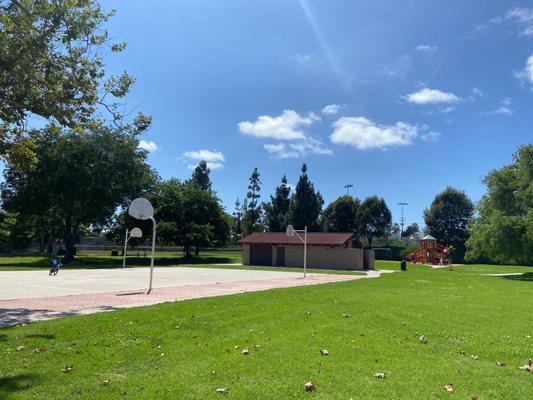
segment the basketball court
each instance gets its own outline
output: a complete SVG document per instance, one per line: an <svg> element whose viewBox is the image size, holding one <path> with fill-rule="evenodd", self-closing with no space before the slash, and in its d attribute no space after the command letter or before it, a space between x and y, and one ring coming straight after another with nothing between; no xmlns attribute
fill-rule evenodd
<svg viewBox="0 0 533 400"><path fill-rule="evenodd" d="M61 270L57 276L49 276L47 270L31 271L0 271L0 326L9 326L43 319L113 310L118 308L139 306L190 299L305 285L311 285L359 279L364 276L359 275L307 274L306 280L301 273L294 272L186 267L154 268L153 288L151 294L146 294L149 282L149 268L108 269L83 270Z"/></svg>

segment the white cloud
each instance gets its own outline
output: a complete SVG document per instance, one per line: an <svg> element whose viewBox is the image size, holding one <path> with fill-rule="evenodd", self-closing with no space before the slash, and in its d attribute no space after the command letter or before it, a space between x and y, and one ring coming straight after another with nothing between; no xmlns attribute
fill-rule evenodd
<svg viewBox="0 0 533 400"><path fill-rule="evenodd" d="M243 121L238 123L239 131L243 134L263 138L268 138L282 140L295 140L305 138L305 133L299 128L303 126L308 126L321 119L317 115L311 112L307 116L303 116L292 110L284 110L280 116L273 117L267 115L259 116L255 122Z"/></svg>
<svg viewBox="0 0 533 400"><path fill-rule="evenodd" d="M196 150L188 151L183 153L182 158L189 162L194 160L194 162L187 165L188 169L194 170L198 164L202 160L206 161L207 165L210 170L216 170L220 169L224 167L225 157L222 152L218 151L213 151L202 149Z"/></svg>
<svg viewBox="0 0 533 400"><path fill-rule="evenodd" d="M342 117L332 124L334 130L330 137L332 143L350 145L362 150L377 148L385 149L394 146L409 145L417 138L424 127L403 122L398 122L393 125L379 125L368 119L363 117Z"/></svg>
<svg viewBox="0 0 533 400"><path fill-rule="evenodd" d="M520 35L527 35L525 36L533 35L533 9L525 7L517 7L507 11L505 17L508 20L513 20L517 22L520 26L522 30Z"/></svg>
<svg viewBox="0 0 533 400"><path fill-rule="evenodd" d="M446 103L450 104L458 102L461 99L453 93L449 92L444 92L439 90L427 88L424 88L417 92L411 93L404 97L408 102L421 105L431 104Z"/></svg>
<svg viewBox="0 0 533 400"><path fill-rule="evenodd" d="M298 53L289 57L288 58L289 61L292 61L298 64L305 64L311 61L312 57L308 54L302 54Z"/></svg>
<svg viewBox="0 0 533 400"><path fill-rule="evenodd" d="M426 44L424 45L418 45L416 48L417 51L421 52L432 53L436 53L438 47Z"/></svg>
<svg viewBox="0 0 533 400"><path fill-rule="evenodd" d="M421 135L420 136L422 140L427 141L435 141L439 139L441 135L437 132L431 131L432 132L425 133Z"/></svg>
<svg viewBox="0 0 533 400"><path fill-rule="evenodd" d="M206 160L204 161L208 162L224 162L225 158L222 152L217 151L213 151L202 149L198 150L188 151L183 153L183 157L193 160L198 161Z"/></svg>
<svg viewBox="0 0 533 400"><path fill-rule="evenodd" d="M472 95L475 97L484 98L484 94L483 93L479 88L475 87L473 88L472 89Z"/></svg>
<svg viewBox="0 0 533 400"><path fill-rule="evenodd" d="M482 112L481 114L486 116L497 115L506 115L511 116L514 112L514 111L507 107L503 106L500 107L494 110L486 112Z"/></svg>
<svg viewBox="0 0 533 400"><path fill-rule="evenodd" d="M533 84L533 52L527 59L525 68L522 71L514 72L515 77L516 77L520 80L523 85L527 82Z"/></svg>
<svg viewBox="0 0 533 400"><path fill-rule="evenodd" d="M402 78L406 76L408 72L412 69L412 59L410 55L404 54L392 63L383 63L379 65L375 68L375 73L378 75L392 77L397 77Z"/></svg>
<svg viewBox="0 0 533 400"><path fill-rule="evenodd" d="M512 98L510 97L506 97L508 98L504 98L501 103L505 106L510 106L512 103Z"/></svg>
<svg viewBox="0 0 533 400"><path fill-rule="evenodd" d="M321 140L311 137L307 137L306 139L300 142L287 144L283 143L271 144L264 144L263 146L267 152L271 154L275 158L281 159L294 158L300 158L310 154L319 155L330 155L334 153L331 150L325 147Z"/></svg>
<svg viewBox="0 0 533 400"><path fill-rule="evenodd" d="M340 111L341 107L341 105L335 104L331 104L327 105L321 110L323 114L328 115L335 115Z"/></svg>
<svg viewBox="0 0 533 400"><path fill-rule="evenodd" d="M155 142L151 141L140 140L138 146L138 148L145 150L149 152L155 152L158 148L157 144Z"/></svg>

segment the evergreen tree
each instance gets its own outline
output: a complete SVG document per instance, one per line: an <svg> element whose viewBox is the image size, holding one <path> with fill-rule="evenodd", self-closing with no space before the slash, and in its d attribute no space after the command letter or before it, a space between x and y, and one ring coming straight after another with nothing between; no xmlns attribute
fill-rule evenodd
<svg viewBox="0 0 533 400"><path fill-rule="evenodd" d="M261 221L261 208L259 204L260 192L260 173L255 167L249 179L248 191L246 196L247 202L247 207L244 214L242 228L244 236L251 234L249 233L257 232L262 230Z"/></svg>
<svg viewBox="0 0 533 400"><path fill-rule="evenodd" d="M287 224L287 215L290 204L290 188L287 183L287 179L285 175L281 178L281 184L275 189L275 196L270 196L270 202L263 205L265 212L265 222L269 231L276 232L285 231Z"/></svg>
<svg viewBox="0 0 533 400"><path fill-rule="evenodd" d="M188 183L193 186L201 190L211 190L211 186L212 186L209 174L210 174L210 169L209 169L205 160L201 160L194 170L191 177L190 181Z"/></svg>
<svg viewBox="0 0 533 400"><path fill-rule="evenodd" d="M232 215L232 230L231 228L232 233L233 241L236 242L242 238L242 230L243 210L244 204L242 204L238 198L235 203L235 207L234 211Z"/></svg>
<svg viewBox="0 0 533 400"><path fill-rule="evenodd" d="M366 237L368 242L369 247L371 247L374 238L386 236L390 231L392 219L392 215L383 198L376 196L372 196L365 199L361 205L358 214L358 223L360 234Z"/></svg>
<svg viewBox="0 0 533 400"><path fill-rule="evenodd" d="M467 226L473 216L474 207L472 202L463 191L449 187L437 195L429 208L424 211L424 218L427 232L434 237L445 246L454 246L457 260L463 260L466 249L465 243L469 236Z"/></svg>
<svg viewBox="0 0 533 400"><path fill-rule="evenodd" d="M402 237L410 237L420 232L420 230L418 224L415 222L408 226L407 226L402 235Z"/></svg>
<svg viewBox="0 0 533 400"><path fill-rule="evenodd" d="M360 203L358 199L348 195L344 195L329 204L322 214L322 226L325 232L349 232L356 233L358 232L357 219L357 213L360 206Z"/></svg>
<svg viewBox="0 0 533 400"><path fill-rule="evenodd" d="M294 193L291 199L288 215L288 223L293 225L295 229L303 229L306 225L309 231L316 231L320 229L320 227L318 219L324 202L320 192L315 191L313 184L309 180L307 174L307 167L305 162L302 167L302 174L301 174Z"/></svg>

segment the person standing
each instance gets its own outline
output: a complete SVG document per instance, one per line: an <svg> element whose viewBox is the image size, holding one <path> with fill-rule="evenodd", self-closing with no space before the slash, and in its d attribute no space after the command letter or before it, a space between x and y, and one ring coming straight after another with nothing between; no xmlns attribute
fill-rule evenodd
<svg viewBox="0 0 533 400"><path fill-rule="evenodd" d="M400 266L402 271L406 271L406 266L407 264L405 259L406 258L402 259Z"/></svg>

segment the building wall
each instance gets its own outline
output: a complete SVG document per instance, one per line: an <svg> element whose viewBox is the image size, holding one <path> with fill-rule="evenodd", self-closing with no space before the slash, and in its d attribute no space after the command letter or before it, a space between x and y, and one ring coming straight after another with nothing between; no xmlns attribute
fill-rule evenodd
<svg viewBox="0 0 533 400"><path fill-rule="evenodd" d="M250 244L243 244L243 246L242 261L244 265L250 265Z"/></svg>
<svg viewBox="0 0 533 400"><path fill-rule="evenodd" d="M363 250L355 248L351 248L324 246L308 246L307 251L307 267L312 268L343 269L349 270L354 269L363 269L364 262ZM285 266L290 267L303 267L303 246L285 246Z"/></svg>

